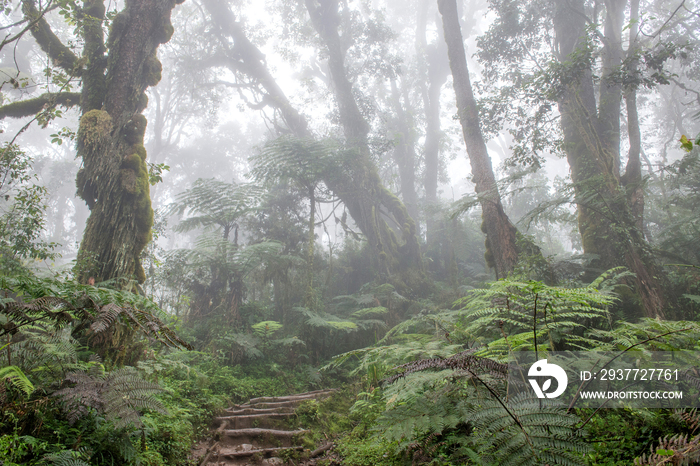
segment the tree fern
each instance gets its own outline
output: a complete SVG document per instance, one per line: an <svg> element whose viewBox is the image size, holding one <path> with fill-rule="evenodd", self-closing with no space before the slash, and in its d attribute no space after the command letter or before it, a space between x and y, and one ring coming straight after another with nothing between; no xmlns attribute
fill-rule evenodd
<svg viewBox="0 0 700 466"><path fill-rule="evenodd" d="M187 232L200 227L207 229L218 227L225 231L224 236L228 239L228 233L233 230L242 217L258 208L262 200L264 190L258 185L228 183L212 179L198 179L191 188L177 195L176 200L167 215L179 214L186 217L174 228L180 232Z"/></svg>
<svg viewBox="0 0 700 466"><path fill-rule="evenodd" d="M336 148L334 142L330 140L319 141L311 139L302 139L289 136L282 136L266 144L260 153L249 158L253 165L251 174L256 180L276 183L285 180L292 180L304 187L315 185L321 180L323 174L330 169L337 169L333 160L332 155Z"/></svg>
<svg viewBox="0 0 700 466"><path fill-rule="evenodd" d="M596 325L600 326L609 322L608 306L615 302L614 296L601 291L593 285L581 288L552 287L536 281L522 282L501 280L491 284L489 288L471 291L467 297L460 300L456 303L465 314L465 324L461 332L478 337L480 341L489 341L489 350L484 354L497 355L511 351L534 350L537 344L542 349L585 349L597 346L597 341L584 336L584 330ZM607 281L603 278L593 283L598 286Z"/></svg>

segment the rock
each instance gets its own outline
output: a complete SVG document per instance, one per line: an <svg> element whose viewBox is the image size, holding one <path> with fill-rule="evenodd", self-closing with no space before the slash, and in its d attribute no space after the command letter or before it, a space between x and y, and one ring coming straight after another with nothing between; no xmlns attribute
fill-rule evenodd
<svg viewBox="0 0 700 466"><path fill-rule="evenodd" d="M284 461L280 458L276 457L272 457L272 458L263 459L261 463L262 466L280 466L284 464Z"/></svg>

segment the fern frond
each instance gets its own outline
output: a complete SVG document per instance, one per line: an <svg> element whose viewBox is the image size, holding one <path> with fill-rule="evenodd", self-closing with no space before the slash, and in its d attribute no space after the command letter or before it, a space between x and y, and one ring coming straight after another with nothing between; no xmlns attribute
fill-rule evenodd
<svg viewBox="0 0 700 466"><path fill-rule="evenodd" d="M44 456L44 460L50 463L54 466L90 466L90 463L88 462L89 456L86 451L63 450L57 453L54 453Z"/></svg>
<svg viewBox="0 0 700 466"><path fill-rule="evenodd" d="M581 421L576 416L566 413L566 407L551 400L542 400L526 395L519 395L509 399L507 403L493 398L484 398L479 403L466 404L465 411L468 419L474 426L474 443L479 446L479 453L487 463L503 465L520 464L581 465L586 464L582 455L590 449L575 426Z"/></svg>
<svg viewBox="0 0 700 466"><path fill-rule="evenodd" d="M91 409L97 410L114 422L116 426L121 427L131 424L140 425L139 413L147 409L168 414L166 410L160 401L155 398L155 394L163 390L159 385L144 380L138 376L132 368L125 367L108 373L78 371L67 374L66 381L69 386L53 393L53 396L60 397L64 402L64 410L70 423L74 423L78 419L84 416Z"/></svg>
<svg viewBox="0 0 700 466"><path fill-rule="evenodd" d="M6 380L8 381L17 388L22 391L27 395L29 395L34 391L34 387L30 380L26 376L21 369L15 366L8 366L0 368L0 380L4 382Z"/></svg>
<svg viewBox="0 0 700 466"><path fill-rule="evenodd" d="M488 374L494 377L504 379L508 377L508 365L500 363L490 359L479 357L474 355L478 348L472 348L444 359L438 358L424 359L404 364L395 368L400 372L384 381L389 384L400 378L412 373L434 368L464 371L472 373L484 374Z"/></svg>
<svg viewBox="0 0 700 466"><path fill-rule="evenodd" d="M660 466L661 465L679 465L683 466L700 462L700 435L689 440L687 435L680 434L675 436L659 438L659 445L655 447L653 445L650 447L651 451L649 455L645 454L635 460L634 464L639 466L646 465Z"/></svg>

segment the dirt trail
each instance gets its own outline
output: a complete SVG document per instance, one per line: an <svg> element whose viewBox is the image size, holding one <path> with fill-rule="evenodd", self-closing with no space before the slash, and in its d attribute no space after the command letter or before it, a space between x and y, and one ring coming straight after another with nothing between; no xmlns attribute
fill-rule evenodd
<svg viewBox="0 0 700 466"><path fill-rule="evenodd" d="M285 462L277 456L284 450L303 450L298 438L307 430L290 430L286 428L287 420L295 415L296 407L304 401L329 397L334 390L321 390L286 396L252 398L246 404L234 405L226 410L214 421L220 424L209 441L200 445L197 463L201 466L207 465L228 466L258 465L258 466L281 465ZM318 451L326 448L325 444Z"/></svg>

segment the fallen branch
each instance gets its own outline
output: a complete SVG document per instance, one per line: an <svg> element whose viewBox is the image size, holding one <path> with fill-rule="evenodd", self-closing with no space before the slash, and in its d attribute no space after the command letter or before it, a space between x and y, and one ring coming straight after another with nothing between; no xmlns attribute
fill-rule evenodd
<svg viewBox="0 0 700 466"><path fill-rule="evenodd" d="M203 459L199 464L199 466L203 466L207 463L217 447L219 447L219 442L215 442L213 445L208 448Z"/></svg>
<svg viewBox="0 0 700 466"><path fill-rule="evenodd" d="M329 450L333 448L334 446L333 442L329 442L313 451L310 453L309 458L314 458Z"/></svg>

